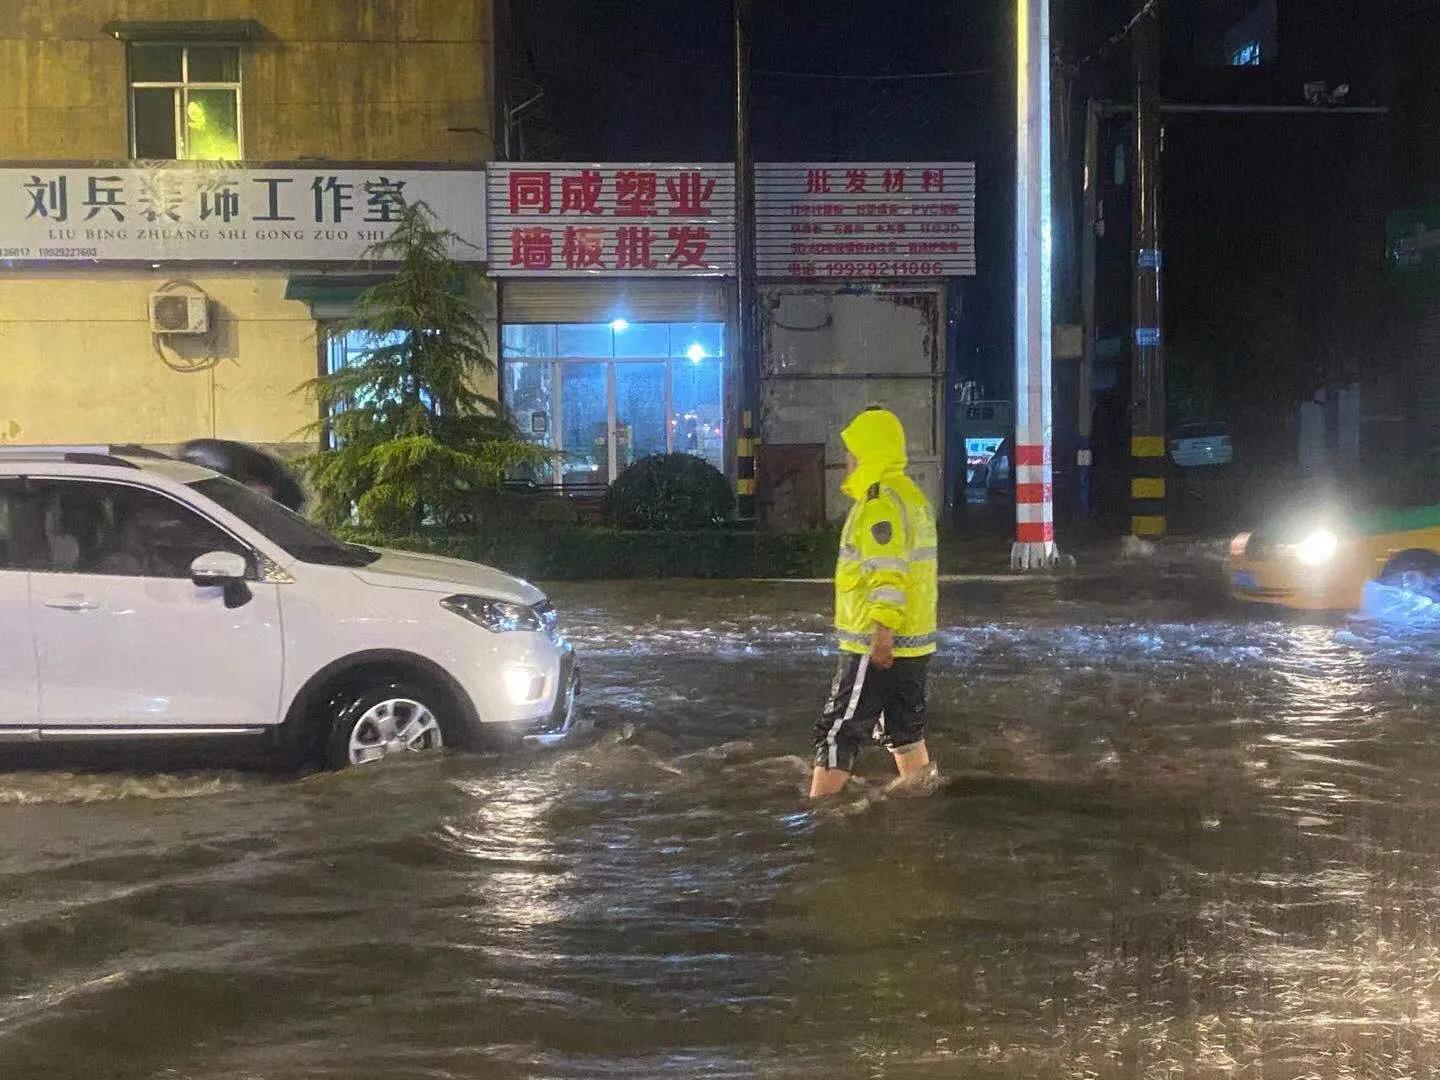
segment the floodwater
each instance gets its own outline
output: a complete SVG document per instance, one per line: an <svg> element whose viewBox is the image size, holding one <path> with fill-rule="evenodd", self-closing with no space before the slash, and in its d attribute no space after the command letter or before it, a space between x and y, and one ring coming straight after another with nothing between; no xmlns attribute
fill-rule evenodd
<svg viewBox="0 0 1440 1080"><path fill-rule="evenodd" d="M918 793L891 792L885 755L872 750L852 791L818 809L801 799L811 721L830 674L822 586L650 584L569 587L557 593L584 656L593 733L565 749L531 756L422 758L335 775L0 772L0 1077L10 1080L609 1077L1322 1078L1435 1076L1440 1070L1440 636L1395 636L1342 623L1291 621L1231 609L1206 575L1137 563L1051 580L953 585L943 592L944 649L934 672L931 744L944 780Z"/></svg>

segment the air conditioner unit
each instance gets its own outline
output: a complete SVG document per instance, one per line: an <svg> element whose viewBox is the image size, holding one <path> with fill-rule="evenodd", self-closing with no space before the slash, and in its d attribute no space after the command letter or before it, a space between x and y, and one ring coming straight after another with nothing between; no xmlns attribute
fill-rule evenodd
<svg viewBox="0 0 1440 1080"><path fill-rule="evenodd" d="M189 285L174 287L151 294L149 300L151 333L168 335L203 334L209 332L209 311L208 298L202 290Z"/></svg>

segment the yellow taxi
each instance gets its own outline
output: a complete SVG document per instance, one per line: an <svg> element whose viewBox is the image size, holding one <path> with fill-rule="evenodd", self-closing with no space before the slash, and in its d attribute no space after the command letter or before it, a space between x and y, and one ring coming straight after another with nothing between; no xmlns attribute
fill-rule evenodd
<svg viewBox="0 0 1440 1080"><path fill-rule="evenodd" d="M1366 583L1374 580L1419 589L1440 575L1440 505L1331 514L1239 534L1231 543L1227 565L1232 594L1239 599L1308 611L1354 611L1360 607Z"/></svg>

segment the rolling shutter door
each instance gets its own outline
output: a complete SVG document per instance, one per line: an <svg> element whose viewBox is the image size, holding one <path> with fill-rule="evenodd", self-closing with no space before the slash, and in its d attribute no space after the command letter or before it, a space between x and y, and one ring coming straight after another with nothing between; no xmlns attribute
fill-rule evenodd
<svg viewBox="0 0 1440 1080"><path fill-rule="evenodd" d="M729 305L724 279L659 280L611 278L603 280L505 280L500 283L500 320L505 324L536 323L596 323L623 317L632 322L710 322L727 320Z"/></svg>

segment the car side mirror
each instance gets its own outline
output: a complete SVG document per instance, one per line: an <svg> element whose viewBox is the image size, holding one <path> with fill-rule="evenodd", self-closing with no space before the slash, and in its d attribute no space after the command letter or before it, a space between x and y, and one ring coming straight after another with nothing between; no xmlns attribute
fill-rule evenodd
<svg viewBox="0 0 1440 1080"><path fill-rule="evenodd" d="M225 607L233 609L242 606L251 599L251 592L246 582L247 564L243 556L232 552L214 551L199 556L192 562L190 570L192 583L199 588L218 587L224 590Z"/></svg>

